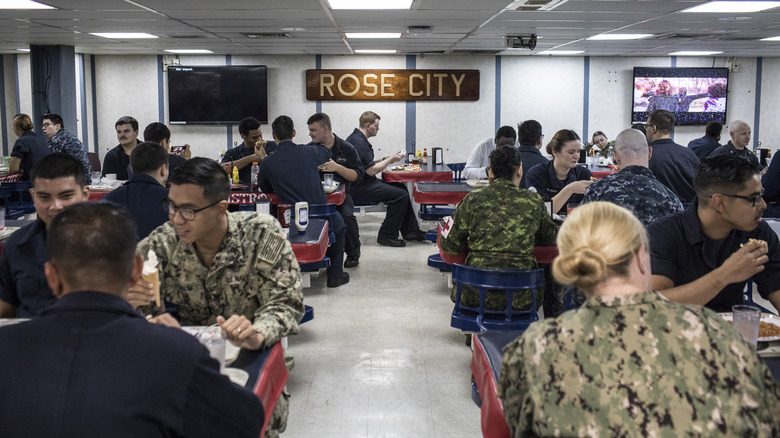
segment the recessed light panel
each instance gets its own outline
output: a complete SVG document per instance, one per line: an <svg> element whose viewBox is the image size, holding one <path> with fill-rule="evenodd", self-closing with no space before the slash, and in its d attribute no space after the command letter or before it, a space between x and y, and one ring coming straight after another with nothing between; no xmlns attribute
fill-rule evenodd
<svg viewBox="0 0 780 438"><path fill-rule="evenodd" d="M774 36L776 37L771 37L760 39L760 41L780 41L780 36Z"/></svg>
<svg viewBox="0 0 780 438"><path fill-rule="evenodd" d="M353 33L347 32L346 35L348 39L384 39L401 38L401 32L395 33Z"/></svg>
<svg viewBox="0 0 780 438"><path fill-rule="evenodd" d="M719 51L679 51L677 52L669 53L670 56L707 56L724 53L723 52Z"/></svg>
<svg viewBox="0 0 780 438"><path fill-rule="evenodd" d="M780 7L780 1L712 1L681 11L687 13L752 13L770 9Z"/></svg>
<svg viewBox="0 0 780 438"><path fill-rule="evenodd" d="M358 49L360 50L355 50L355 53L364 54L393 54L397 53L397 50L375 49Z"/></svg>
<svg viewBox="0 0 780 438"><path fill-rule="evenodd" d="M366 10L381 9L410 9L414 0L328 0L331 9L362 9Z"/></svg>
<svg viewBox="0 0 780 438"><path fill-rule="evenodd" d="M112 39L155 39L159 37L151 34L145 33L132 33L110 32L105 32L103 33L89 33L92 35Z"/></svg>
<svg viewBox="0 0 780 438"><path fill-rule="evenodd" d="M587 38L587 40L603 40L607 41L612 40L636 40L646 38L653 36L653 34L618 34L610 33L608 34L601 34L597 35Z"/></svg>
<svg viewBox="0 0 780 438"><path fill-rule="evenodd" d="M165 52L173 53L178 54L209 54L213 53L212 51L203 49L172 49L170 50L165 50Z"/></svg>
<svg viewBox="0 0 780 438"><path fill-rule="evenodd" d="M26 0L0 0L0 9L55 9L54 7L39 3L34 1Z"/></svg>

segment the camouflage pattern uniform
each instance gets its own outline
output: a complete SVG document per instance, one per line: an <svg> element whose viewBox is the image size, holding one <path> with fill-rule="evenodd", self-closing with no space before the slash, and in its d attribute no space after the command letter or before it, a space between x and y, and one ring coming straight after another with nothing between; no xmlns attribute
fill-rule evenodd
<svg viewBox="0 0 780 438"><path fill-rule="evenodd" d="M519 188L506 179L498 178L493 181L491 185L471 192L461 202L452 216L453 224L447 237L441 239L441 249L450 254L458 254L469 251L464 264L473 267L504 270L508 269L525 270L538 268L532 252L535 244L546 245L554 243L556 232L556 228L539 195L528 190ZM488 292L486 299L486 309L499 310L505 308L506 296L503 292ZM463 288L461 299L463 304L470 307L479 307L479 292L474 288ZM532 300L530 294L516 294L513 303L514 309L528 309ZM537 305L543 303L543 290L538 290L537 295ZM456 293L454 288L451 297L455 300Z"/></svg>
<svg viewBox="0 0 780 438"><path fill-rule="evenodd" d="M683 211L683 207L678 198L670 189L658 181L650 169L642 166L632 165L624 168L618 173L610 175L602 179L595 181L588 187L581 204L594 201L607 201L630 209L639 220L646 226L668 215Z"/></svg>
<svg viewBox="0 0 780 438"><path fill-rule="evenodd" d="M582 308L565 313L557 318L536 322L520 337L506 346L498 390L512 436L642 437L723 436L780 436L780 391L768 369L734 329L718 315L704 307L674 303L651 291L620 297L590 297Z"/></svg>
<svg viewBox="0 0 780 438"><path fill-rule="evenodd" d="M85 180L87 185L91 184L90 167L86 149L81 141L75 135L64 129L60 129L54 136L48 140L48 145L52 153L62 153L70 155L82 162L85 170Z"/></svg>
<svg viewBox="0 0 780 438"><path fill-rule="evenodd" d="M154 249L159 261L161 297L177 306L181 325L208 325L216 323L216 316L242 315L253 321L253 328L265 337L263 348L273 345L284 337L299 332L298 322L302 318L304 310L300 271L292 249L278 222L270 216L247 212L228 213L228 230L219 252L215 256L211 268L202 264L193 245L179 240L170 222L156 229L137 246L137 253L145 258L149 249ZM266 434L267 437L275 437L285 429L289 405L289 393L285 390L275 406ZM153 304L140 309L146 313L157 312L157 307Z"/></svg>

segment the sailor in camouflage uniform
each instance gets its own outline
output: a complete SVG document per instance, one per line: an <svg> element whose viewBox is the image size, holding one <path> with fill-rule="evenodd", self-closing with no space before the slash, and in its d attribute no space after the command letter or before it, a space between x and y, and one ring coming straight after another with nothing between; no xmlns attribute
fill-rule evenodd
<svg viewBox="0 0 780 438"><path fill-rule="evenodd" d="M497 395L502 399L505 417L514 437L533 436L620 437L780 436L780 391L769 371L757 355L735 330L717 314L703 307L670 302L657 292L648 290L651 283L650 258L647 249L648 238L640 222L627 210L610 203L596 202L577 208L562 226L558 236L559 257L552 268L557 281L588 291L589 298L581 308L531 325L525 333L506 347Z"/></svg>
<svg viewBox="0 0 780 438"><path fill-rule="evenodd" d="M479 268L527 270L537 268L533 252L534 244L547 245L554 243L556 228L539 195L518 186L522 176L522 161L520 153L514 147L501 147L490 153L491 169L495 178L489 186L469 193L460 203L452 216L451 227L440 242L442 251L455 255L468 252L465 261L466 265ZM488 291L485 308L496 310L505 308L506 294ZM471 287L463 289L461 299L464 306L479 307L479 292ZM530 294L515 294L513 305L516 309L528 309L532 299ZM537 303L543 303L543 290L538 290ZM455 289L451 298L455 300Z"/></svg>
<svg viewBox="0 0 780 438"><path fill-rule="evenodd" d="M61 117L57 114L45 114L42 119L43 121L43 132L48 139L48 145L52 153L61 152L72 156L80 161L84 168L86 185L92 185L90 171L90 167L86 148L76 135L64 129L64 123Z"/></svg>
<svg viewBox="0 0 780 438"><path fill-rule="evenodd" d="M288 241L278 222L270 216L247 212L227 213L228 180L225 171L215 161L204 158L194 158L181 165L171 181L169 222L155 230L138 245L137 252L145 258L151 248L159 260L161 298L177 306L180 325L207 325L219 323L231 342L244 348L257 349L270 347L287 335L296 333L304 310L299 267ZM286 428L289 395L285 390L275 407L265 436L275 437ZM140 310L158 314L153 303Z"/></svg>
<svg viewBox="0 0 780 438"><path fill-rule="evenodd" d="M626 129L619 134L615 141L615 158L620 166L620 172L594 182L588 188L581 203L596 201L607 201L628 208L646 226L664 217L683 210L679 198L667 187L658 181L648 167L649 159L649 149L645 135L634 129Z"/></svg>

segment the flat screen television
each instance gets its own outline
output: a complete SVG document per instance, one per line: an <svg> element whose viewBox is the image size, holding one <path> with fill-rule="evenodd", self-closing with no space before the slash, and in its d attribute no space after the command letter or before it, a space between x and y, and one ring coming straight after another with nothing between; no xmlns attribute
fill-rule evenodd
<svg viewBox="0 0 780 438"><path fill-rule="evenodd" d="M237 124L246 117L255 117L262 123L268 123L267 100L267 66L168 66L168 104L170 124Z"/></svg>
<svg viewBox="0 0 780 438"><path fill-rule="evenodd" d="M728 83L728 68L664 68L634 67L633 76L632 110L631 123L641 123L647 121L649 113L658 109L666 109L674 114L676 125L704 125L713 120L725 124L726 118Z"/></svg>

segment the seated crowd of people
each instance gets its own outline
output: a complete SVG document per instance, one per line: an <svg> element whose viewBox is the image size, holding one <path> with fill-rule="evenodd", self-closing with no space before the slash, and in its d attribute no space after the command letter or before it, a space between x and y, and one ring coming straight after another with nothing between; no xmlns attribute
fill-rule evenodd
<svg viewBox="0 0 780 438"><path fill-rule="evenodd" d="M258 436L264 417L270 418L266 436L275 437L285 430L290 396L285 389L272 412L264 412L252 393L225 383L214 360L189 336L173 329L186 325L219 325L230 343L248 350L262 350L297 332L304 310L300 269L279 221L266 214L228 211L231 182L226 167L237 170L241 183L252 184L252 164L258 163L257 184L261 191L277 193L284 203L326 204L321 175L329 172L345 189L345 200L328 222L336 240L328 247L327 287L338 287L351 281L344 269L359 267L361 245L353 198L383 203L388 207L376 243L393 248L424 239L406 186L385 183L376 175L404 155L376 157L369 139L378 133L380 116L367 110L346 140L334 135L328 114L316 113L306 121L311 143L296 145L294 120L282 114L271 123L273 141L264 141L259 121L250 117L238 125L243 144L224 153L221 162L193 155L188 144L181 157L170 152L170 129L157 121L147 126L139 143L137 120L123 116L115 124L119 144L107 153L101 171L128 181L95 204L88 204L90 172L83 144L80 149L58 115L46 114L43 127L47 141L33 131L29 115L14 116L17 136L11 167L30 180L37 219L7 238L0 255L0 318L29 318L33 321L0 329L0 377L0 429L12 436L48 436L56 432L70 436ZM557 283L573 286L587 297L580 309L536 323L506 349L500 384L506 419L515 436L556 434L577 436L695 434L716 430L725 435L780 434L780 421L773 414L780 405L780 389L759 358L717 314L742 302L745 283L756 282L759 294L780 309L780 241L762 218L765 191L780 194L780 164L763 169L749 147L750 127L742 121L730 124L731 142L716 147L715 125L707 127L707 138L688 149L670 140L675 118L666 110L655 110L643 128L623 130L610 145L602 132L593 135L593 148L612 151L620 171L595 182L589 169L578 164L583 143L574 130L558 130L545 146L551 161L540 152L544 137L541 124L533 120L501 128L472 151L463 173L467 177L492 179L490 184L467 195L454 211L439 244L452 261L489 269L536 269L533 246L557 244L560 255L552 267ZM152 253L159 262L160 297L176 306L175 317L156 299L154 285L140 278L140 265ZM147 391L163 394L140 411L122 410ZM27 397L31 380L57 389ZM571 204L578 204L559 229L551 213L565 213ZM487 308L502 308L503 295L488 294ZM466 290L462 298L467 306L479 301L478 291ZM100 390L118 395L107 405L93 395ZM513 307L529 308L529 296L520 294ZM139 377L126 380L111 378L122 371ZM47 368L53 362L61 366L53 373Z"/></svg>

